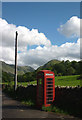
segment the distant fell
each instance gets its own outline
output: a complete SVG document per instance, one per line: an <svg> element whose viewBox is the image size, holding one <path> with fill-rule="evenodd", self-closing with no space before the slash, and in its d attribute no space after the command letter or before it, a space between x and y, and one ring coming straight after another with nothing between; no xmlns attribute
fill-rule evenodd
<svg viewBox="0 0 82 120"><path fill-rule="evenodd" d="M18 73L18 75L22 75L28 72L33 72L34 71L34 68L31 67L29 66L17 66L17 73ZM4 62L0 61L0 64L2 64L2 70L3 72L7 72L8 73L14 74L14 65L11 65ZM1 66L0 66L1 67ZM1 69L1 68L0 68Z"/></svg>
<svg viewBox="0 0 82 120"><path fill-rule="evenodd" d="M55 65L56 64L58 64L62 61L56 60L52 60L48 62L42 66L40 66L37 70L37 71L42 70L46 69L44 70L46 70Z"/></svg>

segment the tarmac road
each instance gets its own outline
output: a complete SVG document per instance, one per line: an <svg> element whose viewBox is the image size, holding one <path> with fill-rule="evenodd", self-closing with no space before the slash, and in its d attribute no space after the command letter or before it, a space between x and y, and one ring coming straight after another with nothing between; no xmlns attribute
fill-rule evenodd
<svg viewBox="0 0 82 120"><path fill-rule="evenodd" d="M51 118L49 119L54 118L54 120L57 120L55 119L60 120L73 120L71 119L76 120L81 120L72 116L59 114L54 113L50 112L47 112L36 109L34 109L30 107L22 105L21 103L17 101L10 98L3 93L2 96L2 118Z"/></svg>

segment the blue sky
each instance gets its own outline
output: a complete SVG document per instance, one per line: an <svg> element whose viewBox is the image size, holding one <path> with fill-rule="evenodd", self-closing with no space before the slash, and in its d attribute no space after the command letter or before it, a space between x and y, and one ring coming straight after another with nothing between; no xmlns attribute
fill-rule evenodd
<svg viewBox="0 0 82 120"><path fill-rule="evenodd" d="M59 2L49 3L51 2L43 3L33 3L25 2L27 3L20 2L12 3L6 2L8 3L3 3L2 12L2 17L7 20L9 24L14 24L18 26L21 25L21 26L25 26L31 30L32 28L37 29L41 32L45 34L46 37L50 40L52 44L60 45L66 42L76 42L77 38L75 38L71 40L71 38L68 38L63 35L60 34L57 30L57 28L59 28L61 24L65 24L72 16L76 16L80 17L80 3L78 2Z"/></svg>
<svg viewBox="0 0 82 120"><path fill-rule="evenodd" d="M5 61L5 62L10 64L14 64L14 42L15 32L17 29L18 33L18 64L21 65L28 65L35 68L35 69L49 61L53 59L64 60L76 60L78 61L80 57L80 31L80 2L42 2L16 2L3 2L2 5L2 19L0 19L0 32L3 31L3 57L1 60Z"/></svg>

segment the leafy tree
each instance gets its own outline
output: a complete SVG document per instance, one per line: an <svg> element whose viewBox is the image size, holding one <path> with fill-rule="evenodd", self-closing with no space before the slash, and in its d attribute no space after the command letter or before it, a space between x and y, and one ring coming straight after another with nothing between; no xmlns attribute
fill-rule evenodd
<svg viewBox="0 0 82 120"><path fill-rule="evenodd" d="M75 73L75 69L73 67L69 67L67 70L67 75L73 75Z"/></svg>
<svg viewBox="0 0 82 120"><path fill-rule="evenodd" d="M10 82L14 80L14 75L10 73L4 72L2 70L2 82Z"/></svg>
<svg viewBox="0 0 82 120"><path fill-rule="evenodd" d="M71 64L69 60L68 60L64 62L65 67L68 68L72 65Z"/></svg>
<svg viewBox="0 0 82 120"><path fill-rule="evenodd" d="M34 72L28 72L21 76L18 76L18 81L21 82L26 82L35 81L36 79L36 73L37 75L36 71Z"/></svg>
<svg viewBox="0 0 82 120"><path fill-rule="evenodd" d="M73 62L72 60L71 65L75 70L75 74L80 74L80 64L78 62L74 61Z"/></svg>
<svg viewBox="0 0 82 120"><path fill-rule="evenodd" d="M55 64L53 68L53 69L57 71L57 73L61 73L63 76L65 73L65 71L66 69L63 63L58 63L60 64Z"/></svg>

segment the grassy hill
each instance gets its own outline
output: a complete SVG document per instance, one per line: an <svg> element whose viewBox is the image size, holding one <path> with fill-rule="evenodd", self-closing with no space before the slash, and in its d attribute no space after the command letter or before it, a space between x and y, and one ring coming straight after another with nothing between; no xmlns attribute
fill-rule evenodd
<svg viewBox="0 0 82 120"><path fill-rule="evenodd" d="M29 66L19 66L17 67L18 75L22 75L26 73L27 72L33 72L34 70L35 69ZM3 64L2 65L2 71L8 73L14 74L14 65L10 65L5 63L5 62L0 61L0 64ZM1 69L1 65L0 65L0 69Z"/></svg>
<svg viewBox="0 0 82 120"><path fill-rule="evenodd" d="M48 62L42 66L40 66L37 70L37 71L41 70L48 69L51 67L52 67L56 64L58 64L62 61L54 60L52 60Z"/></svg>

